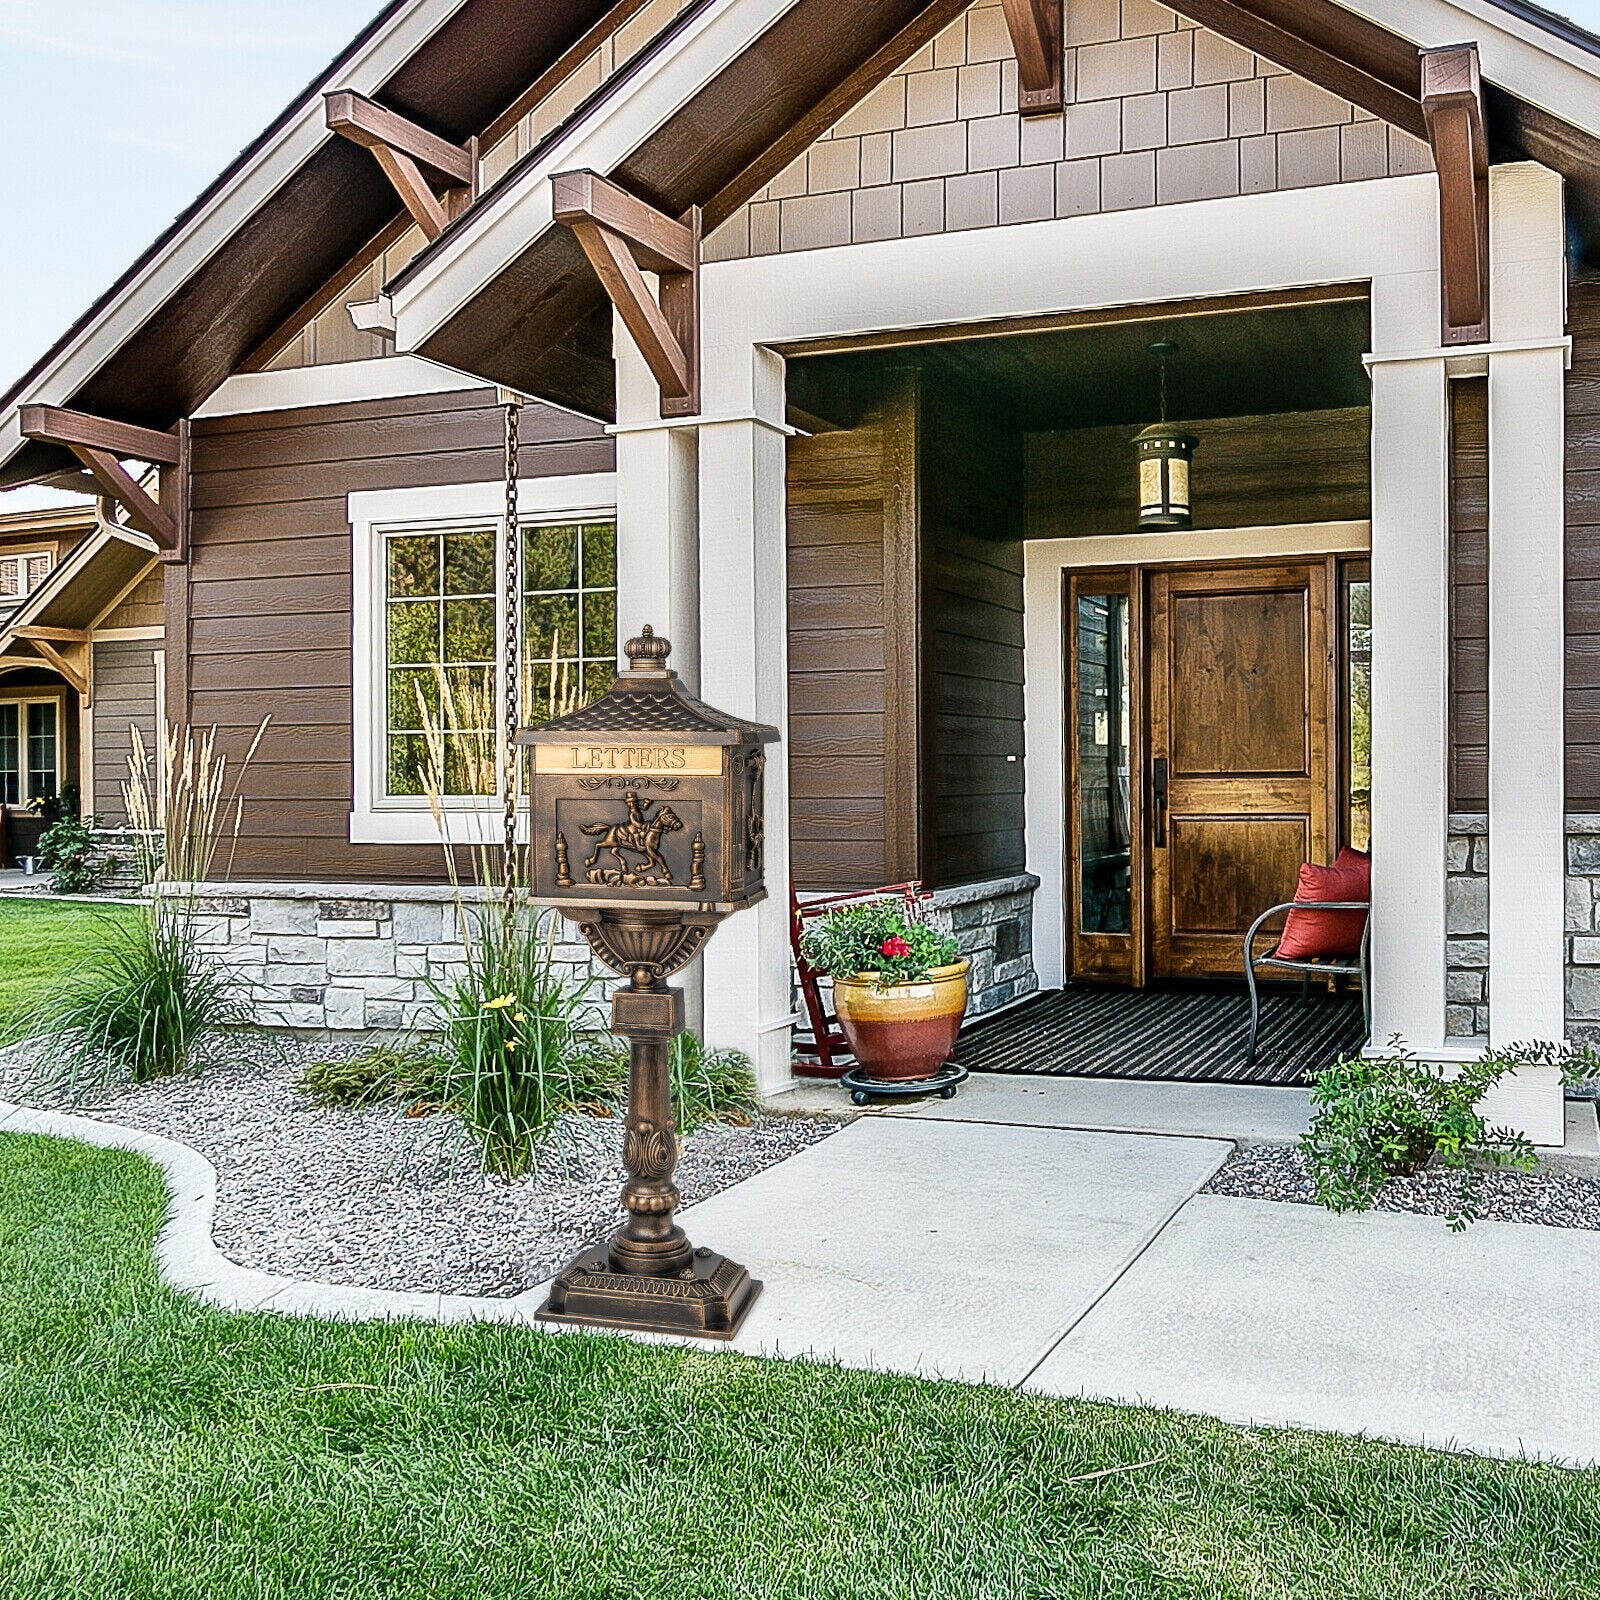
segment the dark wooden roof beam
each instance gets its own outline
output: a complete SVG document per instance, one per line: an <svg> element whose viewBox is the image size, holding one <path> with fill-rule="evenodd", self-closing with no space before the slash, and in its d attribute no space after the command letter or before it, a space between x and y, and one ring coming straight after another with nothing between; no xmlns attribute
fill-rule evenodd
<svg viewBox="0 0 1600 1600"><path fill-rule="evenodd" d="M63 408L41 405L24 405L19 411L20 429L26 438L71 449L103 493L122 507L130 527L154 540L164 561L184 561L187 555L188 422L182 420L175 430L163 431L127 424ZM123 464L122 456L154 464L160 468L159 498L152 496Z"/></svg>
<svg viewBox="0 0 1600 1600"><path fill-rule="evenodd" d="M594 172L578 171L552 177L554 220L570 229L660 387L662 417L692 416L698 411L700 384L699 278L701 234L701 210L694 206L682 221L668 217ZM643 275L647 271L659 274L659 300L651 294Z"/></svg>
<svg viewBox="0 0 1600 1600"><path fill-rule="evenodd" d="M1489 283L1488 146L1477 47L1472 44L1430 48L1422 52L1422 104L1439 181L1442 342L1447 345L1485 342L1489 336Z"/></svg>
<svg viewBox="0 0 1600 1600"><path fill-rule="evenodd" d="M1420 139L1428 136L1420 102L1419 88L1408 83L1403 87L1357 65L1286 27L1261 15L1241 0L1183 0L1182 13L1196 22Z"/></svg>
<svg viewBox="0 0 1600 1600"><path fill-rule="evenodd" d="M355 92L345 89L325 96L327 127L372 153L410 215L430 241L437 239L453 216L470 203L476 191L478 165L475 140L463 147L444 140L404 117ZM424 168L444 178L451 187L443 201L425 176Z"/></svg>
<svg viewBox="0 0 1600 1600"><path fill-rule="evenodd" d="M1018 108L1021 115L1057 115L1064 111L1064 0L1003 0L1003 9L1018 64Z"/></svg>

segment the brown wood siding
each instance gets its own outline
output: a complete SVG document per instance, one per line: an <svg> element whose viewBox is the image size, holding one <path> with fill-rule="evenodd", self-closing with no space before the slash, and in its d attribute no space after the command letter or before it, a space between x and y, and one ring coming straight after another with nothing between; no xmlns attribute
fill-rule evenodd
<svg viewBox="0 0 1600 1600"><path fill-rule="evenodd" d="M799 890L849 889L886 882L884 565L886 504L884 426L876 413L856 428L792 439L788 452L789 764L792 875Z"/></svg>
<svg viewBox="0 0 1600 1600"><path fill-rule="evenodd" d="M1024 441L946 391L932 385L923 396L921 438L922 596L923 880L940 888L1021 871L1024 867L1023 525Z"/></svg>
<svg viewBox="0 0 1600 1600"><path fill-rule="evenodd" d="M93 811L109 826L124 826L129 820L122 786L128 779L132 742L130 728L138 727L146 752L160 762L160 737L157 727L157 656L163 648L161 640L97 640L93 647Z"/></svg>
<svg viewBox="0 0 1600 1600"><path fill-rule="evenodd" d="M1218 528L1366 518L1370 513L1370 413L1366 406L1257 416L1211 418L1185 424L1199 439L1193 470L1194 527ZM1110 427L1028 435L1027 534L1030 538L1118 534L1131 531L1137 513L1132 427Z"/></svg>
<svg viewBox="0 0 1600 1600"><path fill-rule="evenodd" d="M1450 746L1449 786L1451 810L1483 810L1487 805L1488 504L1487 379L1471 378L1451 383L1450 563L1451 583L1449 682Z"/></svg>
<svg viewBox="0 0 1600 1600"><path fill-rule="evenodd" d="M1569 292L1569 329L1573 340L1572 363L1566 381L1566 563L1565 586L1566 634L1566 791L1569 810L1588 812L1600 810L1600 282L1574 283Z"/></svg>
<svg viewBox="0 0 1600 1600"><path fill-rule="evenodd" d="M427 882L442 876L438 847L351 845L347 837L353 790L351 537L344 497L354 491L494 481L501 477L502 414L487 389L468 392L206 420L194 424L192 556L189 566L168 568L168 696L169 717L218 728L220 745L238 759L264 717L273 719L245 783L244 825L231 872L235 879ZM610 471L614 449L596 425L561 412L533 406L523 415L521 469L524 477Z"/></svg>

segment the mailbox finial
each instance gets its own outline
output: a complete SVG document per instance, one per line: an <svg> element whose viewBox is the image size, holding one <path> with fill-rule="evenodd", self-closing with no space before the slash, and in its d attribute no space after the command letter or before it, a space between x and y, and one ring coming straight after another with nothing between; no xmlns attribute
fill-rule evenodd
<svg viewBox="0 0 1600 1600"><path fill-rule="evenodd" d="M650 624L644 624L641 636L629 639L624 646L624 652L628 659L631 671L665 671L671 648L670 640L656 635Z"/></svg>

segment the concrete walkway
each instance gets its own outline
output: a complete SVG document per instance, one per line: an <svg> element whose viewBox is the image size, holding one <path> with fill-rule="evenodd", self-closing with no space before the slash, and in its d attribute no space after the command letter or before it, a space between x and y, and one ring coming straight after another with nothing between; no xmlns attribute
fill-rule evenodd
<svg viewBox="0 0 1600 1600"><path fill-rule="evenodd" d="M868 1117L683 1214L691 1238L739 1258L766 1285L734 1348L757 1355L818 1355L860 1366L1166 1406L1246 1422L1303 1426L1483 1452L1587 1463L1600 1460L1600 1367L1590 1350L1600 1323L1600 1234L1489 1222L1453 1236L1437 1218L1387 1214L1342 1219L1312 1208L1196 1194L1232 1147L1211 1130L1261 1128L1293 1104L1179 1096L1163 1111L1156 1095L1199 1086L1152 1086L1140 1114L1168 1130L1131 1134L1057 1125L1094 1109L1076 1080L982 1079L965 1086L956 1101ZM207 1161L183 1145L96 1121L0 1104L0 1130L52 1134L138 1150L165 1167L174 1202L156 1250L166 1280L222 1307L352 1319L403 1317L530 1322L544 1289L499 1299L400 1293L305 1283L243 1268L221 1256L210 1235L217 1177ZM1128 1110L1103 1094L1102 1116Z"/></svg>

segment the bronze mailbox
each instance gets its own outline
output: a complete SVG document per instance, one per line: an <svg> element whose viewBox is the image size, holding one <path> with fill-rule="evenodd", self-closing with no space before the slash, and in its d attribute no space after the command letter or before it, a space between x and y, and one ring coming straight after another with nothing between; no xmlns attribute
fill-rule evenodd
<svg viewBox="0 0 1600 1600"><path fill-rule="evenodd" d="M697 954L721 919L764 898L764 746L778 740L776 729L719 713L687 692L667 665L671 644L648 628L624 646L629 665L597 702L516 736L531 752L530 896L576 922L599 959L631 981L613 996L612 1029L630 1039L632 1061L624 1152L626 1222L608 1242L585 1251L557 1276L541 1318L731 1338L760 1288L743 1267L707 1249L694 1249L675 1220L677 1146L667 1070L671 1039L683 1026L682 994L664 982Z"/></svg>

